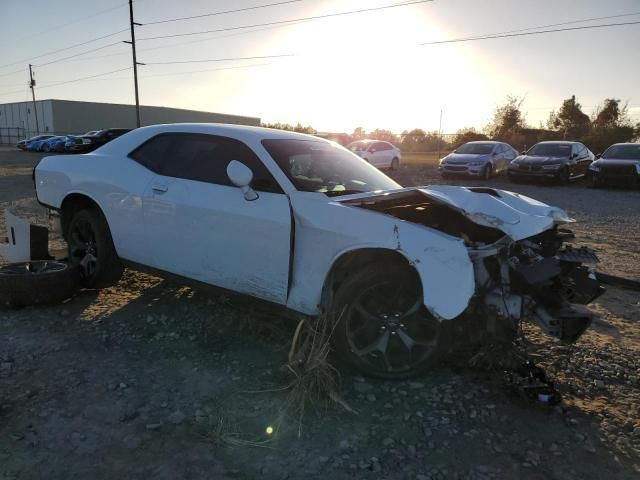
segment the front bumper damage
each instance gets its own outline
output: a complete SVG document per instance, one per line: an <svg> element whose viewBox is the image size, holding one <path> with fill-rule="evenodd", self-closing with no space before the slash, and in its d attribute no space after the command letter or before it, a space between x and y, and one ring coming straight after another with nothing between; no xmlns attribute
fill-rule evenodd
<svg viewBox="0 0 640 480"><path fill-rule="evenodd" d="M490 331L514 334L518 331L522 321L529 321L538 325L545 333L558 339L564 343L573 343L583 334L593 321L594 315L584 306L595 300L604 292L604 288L596 277L594 268L598 261L597 256L588 248L574 248L564 244L566 240L573 238L571 231L556 227L535 236L514 243L506 239L487 247L471 248L469 252L473 262L478 288L477 294L479 301L475 303L477 310L485 315Z"/></svg>

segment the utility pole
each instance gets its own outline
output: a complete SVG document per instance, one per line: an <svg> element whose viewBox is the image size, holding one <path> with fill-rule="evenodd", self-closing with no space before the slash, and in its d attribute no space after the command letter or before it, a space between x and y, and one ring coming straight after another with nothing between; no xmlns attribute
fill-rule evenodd
<svg viewBox="0 0 640 480"><path fill-rule="evenodd" d="M32 98L33 102L34 112L36 123L36 135L39 135L39 126L37 110L35 97L35 93L34 88L36 83L34 79L33 80L32 64L29 64L30 79L30 83L29 84L32 94Z"/></svg>
<svg viewBox="0 0 640 480"><path fill-rule="evenodd" d="M134 22L133 11L133 0L129 0L130 23L131 35L131 41L125 41L124 43L131 44L132 48L133 63L134 79L135 95L136 111L136 123L137 127L141 126L140 118L139 97L138 88L137 65L145 65L137 62L136 54L135 33L134 26L141 26L142 24Z"/></svg>

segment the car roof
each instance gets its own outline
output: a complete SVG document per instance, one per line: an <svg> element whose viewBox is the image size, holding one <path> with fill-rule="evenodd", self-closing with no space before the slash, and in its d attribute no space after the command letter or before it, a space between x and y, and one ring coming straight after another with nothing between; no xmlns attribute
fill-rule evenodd
<svg viewBox="0 0 640 480"><path fill-rule="evenodd" d="M581 142L573 141L540 141L542 142L537 142L536 145L539 144L576 144Z"/></svg>
<svg viewBox="0 0 640 480"><path fill-rule="evenodd" d="M504 142L488 140L484 141L481 140L477 141L471 141L465 143L467 144L503 144Z"/></svg>
<svg viewBox="0 0 640 480"><path fill-rule="evenodd" d="M103 153L120 153L128 148L133 147L157 135L164 133L189 133L225 136L248 143L258 143L263 140L271 140L280 139L313 141L330 144L336 143L311 135L269 128L230 124L206 123L176 123L174 124L162 124L136 128L101 147L99 151Z"/></svg>
<svg viewBox="0 0 640 480"><path fill-rule="evenodd" d="M619 143L616 143L609 146L611 146L631 145L632 146L640 146L640 143L632 142L623 142Z"/></svg>

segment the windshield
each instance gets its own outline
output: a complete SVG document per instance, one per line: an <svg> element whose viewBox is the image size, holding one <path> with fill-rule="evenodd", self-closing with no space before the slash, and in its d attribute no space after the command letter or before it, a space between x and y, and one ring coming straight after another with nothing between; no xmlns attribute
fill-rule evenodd
<svg viewBox="0 0 640 480"><path fill-rule="evenodd" d="M402 188L398 184L361 158L353 154L339 145L320 141L306 140L275 139L261 141L264 147L299 191L320 192L330 196L344 195L348 194Z"/></svg>
<svg viewBox="0 0 640 480"><path fill-rule="evenodd" d="M569 157L571 153L571 144L540 143L533 146L527 153L527 155L534 156L540 156L563 157Z"/></svg>
<svg viewBox="0 0 640 480"><path fill-rule="evenodd" d="M490 154L494 148L494 144L487 144L479 143L481 144L473 143L467 143L454 151L454 153L463 154L470 154L483 155Z"/></svg>
<svg viewBox="0 0 640 480"><path fill-rule="evenodd" d="M359 151L366 151L368 147L370 144L370 142L356 142L354 143L349 145L348 148L349 150L354 152Z"/></svg>
<svg viewBox="0 0 640 480"><path fill-rule="evenodd" d="M640 144L631 144L627 145L614 145L610 147L606 150L602 156L602 158L607 158L625 160L640 160Z"/></svg>

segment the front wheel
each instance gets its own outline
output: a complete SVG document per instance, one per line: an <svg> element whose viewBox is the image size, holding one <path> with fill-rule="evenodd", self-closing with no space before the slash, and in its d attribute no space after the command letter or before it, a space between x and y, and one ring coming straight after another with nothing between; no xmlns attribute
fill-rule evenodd
<svg viewBox="0 0 640 480"><path fill-rule="evenodd" d="M366 375L389 379L401 379L416 375L430 366L436 358L439 347L441 323L424 308L421 283L416 271L407 266L395 265L369 267L355 274L341 284L335 295L332 311L338 322L334 334L334 350L339 359Z"/></svg>
<svg viewBox="0 0 640 480"><path fill-rule="evenodd" d="M393 170L397 170L399 166L399 159L397 158L393 158L392 163L391 161L390 169Z"/></svg>
<svg viewBox="0 0 640 480"><path fill-rule="evenodd" d="M67 232L67 238L69 257L70 262L80 268L82 286L86 288L104 288L114 285L120 278L124 269L117 256L106 220L98 208L94 207L76 211L71 220Z"/></svg>
<svg viewBox="0 0 640 480"><path fill-rule="evenodd" d="M565 167L563 168L562 168L558 175L558 183L562 185L568 185L570 182L570 173L569 168Z"/></svg>
<svg viewBox="0 0 640 480"><path fill-rule="evenodd" d="M489 162L485 167L482 174L482 179L484 180L488 180L491 178L493 169L491 164Z"/></svg>

